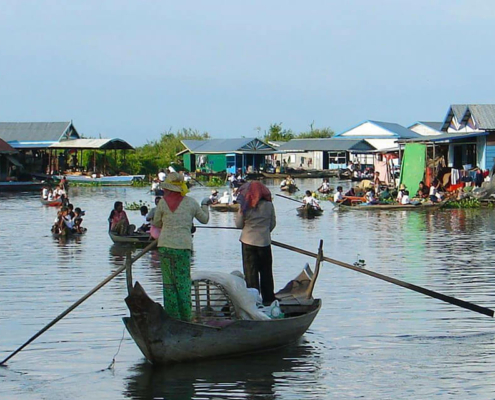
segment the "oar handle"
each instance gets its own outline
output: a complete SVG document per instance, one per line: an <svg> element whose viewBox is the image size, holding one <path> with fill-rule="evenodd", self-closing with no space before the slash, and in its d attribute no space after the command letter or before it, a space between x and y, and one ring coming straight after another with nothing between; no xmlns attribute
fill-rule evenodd
<svg viewBox="0 0 495 400"><path fill-rule="evenodd" d="M119 268L105 279L89 292L83 296L77 301L58 316L22 345L1 362L0 361L0 366L4 365L7 361L13 357L28 345L62 319L81 304L109 282L122 272L127 266L127 262L125 265ZM131 264L140 258L147 252L152 249L157 245L157 240L155 240L138 254L138 255L131 260Z"/></svg>
<svg viewBox="0 0 495 400"><path fill-rule="evenodd" d="M304 202L296 199L294 199L290 197L279 194L277 194L275 195L292 201L294 201L302 204L306 204Z"/></svg>

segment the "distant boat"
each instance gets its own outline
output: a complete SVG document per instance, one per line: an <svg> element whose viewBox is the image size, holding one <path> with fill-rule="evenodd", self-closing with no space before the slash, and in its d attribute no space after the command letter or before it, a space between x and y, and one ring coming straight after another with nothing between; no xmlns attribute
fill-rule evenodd
<svg viewBox="0 0 495 400"><path fill-rule="evenodd" d="M130 186L136 181L141 181L145 179L145 175L139 175L105 176L95 177L87 175L74 175L69 174L63 175L54 176L54 178L61 180L64 175L70 184L71 183L92 184L104 186Z"/></svg>
<svg viewBox="0 0 495 400"><path fill-rule="evenodd" d="M0 182L0 191L6 192L29 191L37 191L42 189L45 183L40 181L9 181L7 182Z"/></svg>
<svg viewBox="0 0 495 400"><path fill-rule="evenodd" d="M210 205L210 209L217 211L226 212L235 212L239 211L239 209L240 205L238 203L234 204L226 204L216 203L218 204L214 204Z"/></svg>
<svg viewBox="0 0 495 400"><path fill-rule="evenodd" d="M46 200L42 198L40 198L42 204L47 206L56 207L61 206L62 204L62 198L58 198L54 200Z"/></svg>
<svg viewBox="0 0 495 400"><path fill-rule="evenodd" d="M298 216L305 218L311 219L317 216L321 216L323 214L323 210L310 206L305 205L301 206L296 209L297 211Z"/></svg>

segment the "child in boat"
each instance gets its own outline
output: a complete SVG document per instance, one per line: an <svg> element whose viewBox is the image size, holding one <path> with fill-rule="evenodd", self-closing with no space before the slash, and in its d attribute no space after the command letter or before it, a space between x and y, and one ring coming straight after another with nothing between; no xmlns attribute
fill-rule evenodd
<svg viewBox="0 0 495 400"><path fill-rule="evenodd" d="M313 196L311 192L312 191L307 190L305 193L306 196L303 198L303 202L306 206L316 208L314 209L319 209L320 207L318 201Z"/></svg>
<svg viewBox="0 0 495 400"><path fill-rule="evenodd" d="M410 204L409 191L405 190L401 199L401 204L404 205Z"/></svg>
<svg viewBox="0 0 495 400"><path fill-rule="evenodd" d="M401 204L402 203L401 201L404 194L405 189L406 191L406 186L403 184L401 184L399 188L398 194L396 199L397 203Z"/></svg>
<svg viewBox="0 0 495 400"><path fill-rule="evenodd" d="M86 213L80 209L82 208L76 207L74 210L74 217L73 219L74 223L72 231L75 233L83 233L88 229L81 227L83 219L82 216Z"/></svg>
<svg viewBox="0 0 495 400"><path fill-rule="evenodd" d="M330 193L330 186L329 181L326 177L325 180L324 178L322 184L318 189L318 191L321 193L326 194Z"/></svg>
<svg viewBox="0 0 495 400"><path fill-rule="evenodd" d="M366 194L365 196L366 200L366 203L371 205L378 204L378 201L375 196L375 191L374 189L370 189Z"/></svg>
<svg viewBox="0 0 495 400"><path fill-rule="evenodd" d="M337 203L342 202L344 198L343 194L343 190L342 186L338 186L337 188L337 192L334 195L334 202Z"/></svg>
<svg viewBox="0 0 495 400"><path fill-rule="evenodd" d="M44 200L48 200L49 187L48 186L44 186L42 190L42 199Z"/></svg>
<svg viewBox="0 0 495 400"><path fill-rule="evenodd" d="M214 189L213 191L212 189L212 193L209 198L210 202L210 204L217 204L218 202L218 191Z"/></svg>
<svg viewBox="0 0 495 400"><path fill-rule="evenodd" d="M140 208L140 212L143 222L142 220L142 224L137 230L137 232L142 233L144 233L149 232L150 228L150 224L148 221L147 214L148 216L148 207L146 206L141 206Z"/></svg>

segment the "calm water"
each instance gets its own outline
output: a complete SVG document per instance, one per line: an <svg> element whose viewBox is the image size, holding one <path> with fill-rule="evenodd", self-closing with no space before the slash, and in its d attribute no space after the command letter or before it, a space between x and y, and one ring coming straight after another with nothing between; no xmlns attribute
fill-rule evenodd
<svg viewBox="0 0 495 400"><path fill-rule="evenodd" d="M298 344L278 351L246 358L187 364L158 369L148 365L124 328L120 318L128 313L123 300L126 295L125 276L118 277L11 360L6 368L0 368L0 399L116 399L121 398L144 399L240 399L253 398L276 399L399 399L495 398L495 331L492 319L343 268L324 263L314 294L323 299L323 308L311 328ZM330 204L322 203L326 214L315 220L298 219L295 211L296 203L276 196L274 201L278 222L273 239L316 252L319 239L323 239L325 255L353 264L359 258L366 259L366 268L491 308L495 308L494 230L495 210L446 210L433 213L415 212L333 212ZM70 197L73 203L86 211L84 223L89 233L78 240L55 240L48 231L57 210L41 206L37 194L0 195L0 326L0 355L2 359L121 265L128 249L113 245L106 232L106 220L115 200L153 202L146 188L72 188ZM238 232L214 229L198 229L194 239L194 269L229 271L242 268ZM298 274L305 263L315 264L313 259L274 247L274 273L277 286L281 287ZM135 264L134 274L155 300L161 300L160 271L153 262L154 254L148 254ZM209 226L233 226L232 213L212 213ZM194 188L190 195L199 200L209 193L206 188ZM317 188L319 181L299 181L300 188ZM138 211L127 213L132 221L139 223ZM114 368L108 368L115 356Z"/></svg>

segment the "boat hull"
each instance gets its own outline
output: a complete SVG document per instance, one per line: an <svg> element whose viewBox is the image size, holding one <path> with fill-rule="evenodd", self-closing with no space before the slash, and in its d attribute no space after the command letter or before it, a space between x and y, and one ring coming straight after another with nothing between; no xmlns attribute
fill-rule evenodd
<svg viewBox="0 0 495 400"><path fill-rule="evenodd" d="M241 206L237 203L238 204L223 204L217 203L219 204L214 204L210 205L210 209L215 211L226 212L238 212L240 207Z"/></svg>
<svg viewBox="0 0 495 400"><path fill-rule="evenodd" d="M10 182L0 182L0 192L13 192L34 191L38 191L42 189L45 183L41 182L33 182L29 181L25 182L19 181L12 181Z"/></svg>
<svg viewBox="0 0 495 400"><path fill-rule="evenodd" d="M317 298L308 308L308 312L293 317L260 321L250 320L236 320L223 327L215 327L176 320L169 317L161 305L152 301L146 294L140 285L136 283L126 301L132 316L123 318L125 326L146 358L153 364L163 364L192 361L211 358L235 356L268 350L284 346L296 341L306 332L321 308L321 301Z"/></svg>
<svg viewBox="0 0 495 400"><path fill-rule="evenodd" d="M444 204L438 203L431 203L427 204L420 204L416 205L408 204L404 205L400 204L379 204L371 205L361 204L349 206L350 205L339 204L338 208L342 210L361 211L398 210L404 211L417 210L434 210L440 208Z"/></svg>
<svg viewBox="0 0 495 400"><path fill-rule="evenodd" d="M298 216L309 219L313 218L317 216L321 216L323 214L323 210L312 208L314 207L301 206L296 209L297 211Z"/></svg>
<svg viewBox="0 0 495 400"><path fill-rule="evenodd" d="M58 207L62 205L62 200L61 198L54 200L48 201L50 200L45 200L41 198L40 200L43 205L48 206L54 207Z"/></svg>
<svg viewBox="0 0 495 400"><path fill-rule="evenodd" d="M69 183L86 184L90 185L107 186L132 186L134 181L141 181L145 179L145 175L139 175L117 176L106 176L93 178L93 177L85 175L64 175ZM60 179L63 177L61 176L57 176L54 178Z"/></svg>
<svg viewBox="0 0 495 400"><path fill-rule="evenodd" d="M119 244L140 245L147 245L151 243L154 239L151 238L149 234L137 234L124 236L118 235L114 233L109 231L109 235L112 240L115 244Z"/></svg>

